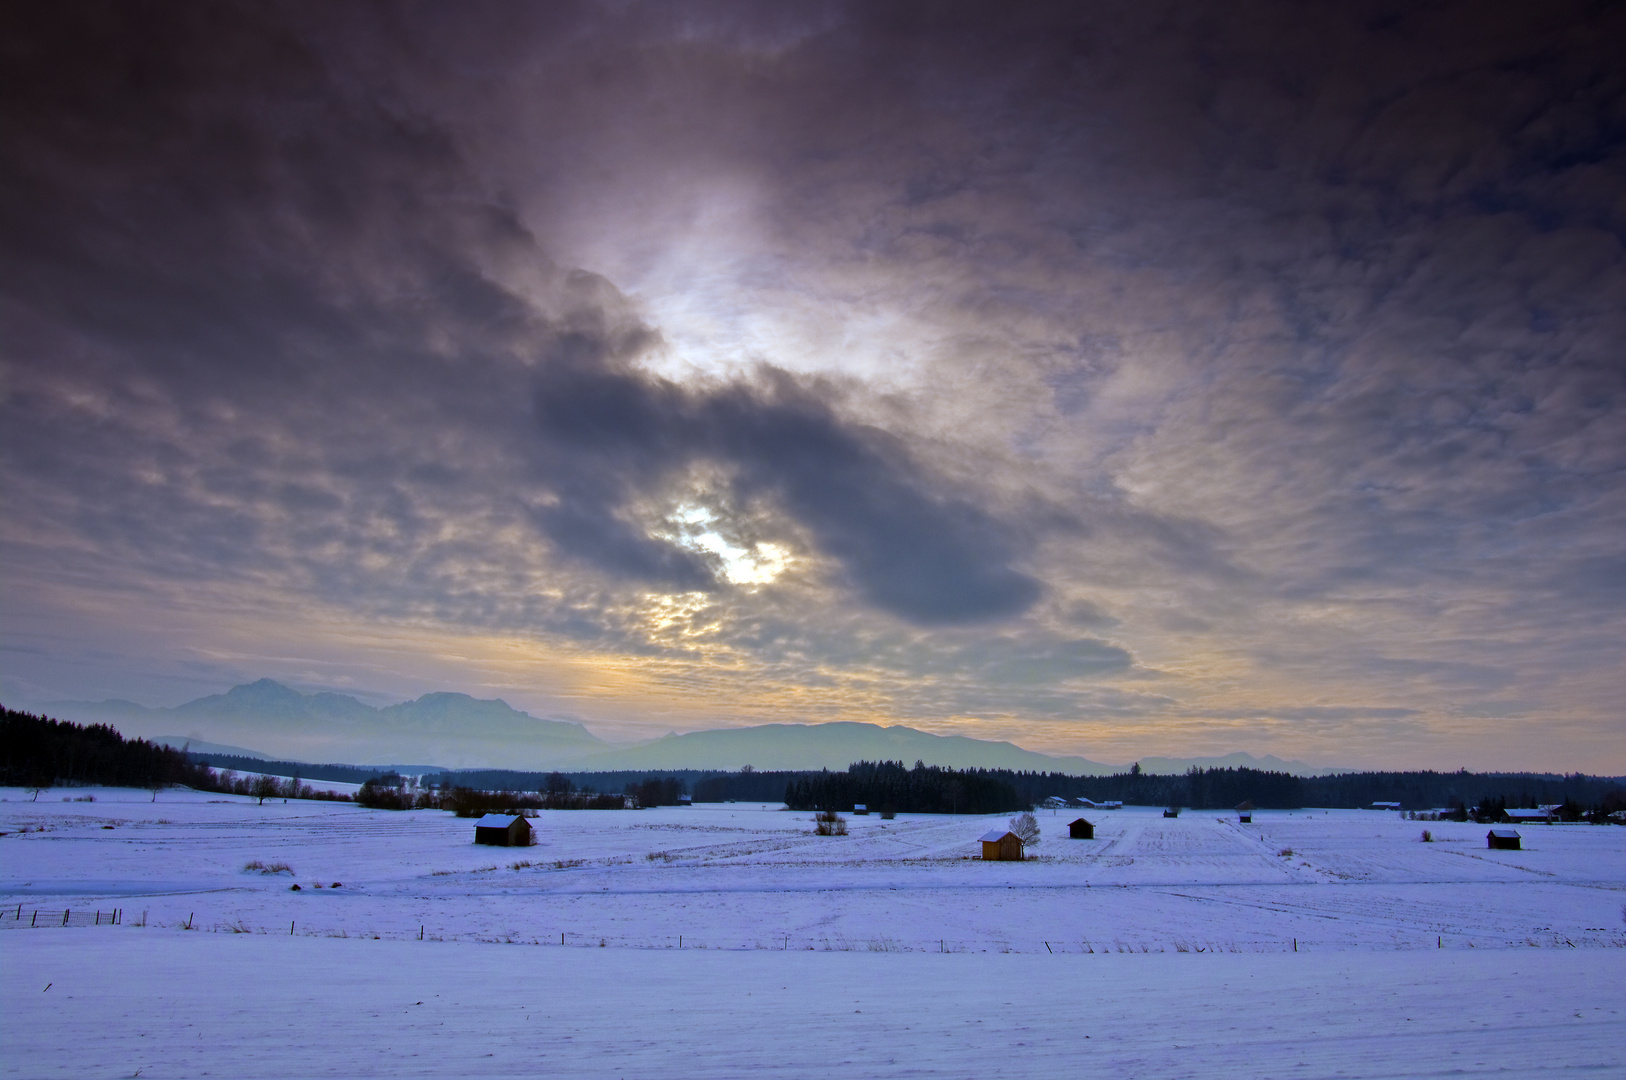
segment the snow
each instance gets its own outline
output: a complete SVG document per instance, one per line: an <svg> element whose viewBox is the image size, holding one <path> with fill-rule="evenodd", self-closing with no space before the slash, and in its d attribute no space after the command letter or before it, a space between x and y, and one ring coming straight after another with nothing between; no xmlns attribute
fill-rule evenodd
<svg viewBox="0 0 1626 1080"><path fill-rule="evenodd" d="M484 1075L698 1076L1119 1075L1531 1075L1572 1070L1619 1074L1626 829L1572 824L1528 827L1523 851L1487 850L1482 826L1416 822L1359 811L1257 812L1252 826L1213 812L1126 808L1097 824L1097 840L1071 840L1052 814L1024 863L977 861L978 838L1004 817L922 816L852 820L848 837L813 836L811 815L755 805L704 805L641 811L541 811L534 848L475 848L472 821L439 811L375 812L349 804L267 801L191 792L71 791L96 802L63 802L0 788L0 903L10 911L123 908L123 925L30 930L0 919L0 1076L442 1074L451 1061Z"/></svg>

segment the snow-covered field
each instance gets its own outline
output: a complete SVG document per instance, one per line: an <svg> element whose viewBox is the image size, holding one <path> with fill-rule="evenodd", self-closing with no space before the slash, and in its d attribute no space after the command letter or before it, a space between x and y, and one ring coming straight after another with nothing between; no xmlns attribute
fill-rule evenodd
<svg viewBox="0 0 1626 1080"><path fill-rule="evenodd" d="M1067 840L1068 812L1039 814L1045 836L1024 864L971 861L976 837L1004 817L852 817L849 837L813 837L809 815L753 805L542 813L537 847L505 849L472 846L472 822L435 811L389 813L344 804L267 802L197 793L67 790L40 796L0 790L0 902L23 922L0 920L4 1076L427 1075L477 1068L479 1075L684 1076L1362 1076L1626 1074L1620 987L1626 974L1626 828L1526 825L1522 852L1487 851L1482 826L1413 822L1371 811L1265 812L1243 826L1231 815L1189 810L1176 820L1144 808L1092 813L1097 840ZM117 909L122 926L27 929L33 912Z"/></svg>

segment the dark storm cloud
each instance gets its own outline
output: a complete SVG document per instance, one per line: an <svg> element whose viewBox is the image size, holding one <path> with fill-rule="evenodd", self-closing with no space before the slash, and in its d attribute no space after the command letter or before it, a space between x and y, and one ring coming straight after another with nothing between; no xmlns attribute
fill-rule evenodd
<svg viewBox="0 0 1626 1080"><path fill-rule="evenodd" d="M520 376L525 344L547 325L486 269L521 254L545 264L513 217L478 195L447 136L406 109L342 88L295 32L265 8L118 4L7 10L3 170L5 257L0 263L8 326L7 441L12 502L32 528L12 533L34 559L59 559L90 581L99 561L128 587L150 572L177 583L224 576L363 599L397 572L407 581L441 578L459 553L435 538L448 515L493 516L465 487L472 470L500 462L501 449L469 432L519 428L498 388ZM392 564L391 575L363 571L368 559Z"/></svg>
<svg viewBox="0 0 1626 1080"><path fill-rule="evenodd" d="M498 528L529 513L555 547L615 577L693 590L717 585L714 566L626 516L630 498L656 496L689 463L722 464L736 498L788 515L870 604L918 623L964 622L1019 614L1037 599L1039 583L1010 565L1029 545L968 493L925 471L898 439L842 418L829 401L781 373L769 389L737 383L694 392L636 372L630 362L658 340L608 283L589 274L561 274L508 208L483 192L451 133L380 83L359 86L335 71L295 25L252 7L179 8L108 5L55 14L15 11L7 91L7 256L0 282L18 313L22 360L34 369L14 392L16 451L41 500L94 499L66 511L95 543L117 548L172 577L236 571L285 579L360 601L459 603L493 583L459 580L463 567L501 558L472 536L445 538L449 519ZM84 443L63 447L46 432L87 392L107 411ZM130 465L144 465L149 482L130 484ZM525 401L535 401L538 426L524 422Z"/></svg>
<svg viewBox="0 0 1626 1080"><path fill-rule="evenodd" d="M692 392L664 380L578 361L546 365L536 399L539 426L548 445L549 474L561 493L558 504L537 511L546 532L565 550L607 569L687 589L709 583L709 574L701 560L628 524L623 512L636 495L656 493L697 461L723 465L732 496L743 506L766 500L805 528L820 551L840 562L860 593L881 609L922 624L975 621L1018 614L1038 599L1039 584L1009 565L1027 543L987 510L952 492L941 493L896 437L842 420L827 400L779 372L766 372L761 387L738 383Z"/></svg>

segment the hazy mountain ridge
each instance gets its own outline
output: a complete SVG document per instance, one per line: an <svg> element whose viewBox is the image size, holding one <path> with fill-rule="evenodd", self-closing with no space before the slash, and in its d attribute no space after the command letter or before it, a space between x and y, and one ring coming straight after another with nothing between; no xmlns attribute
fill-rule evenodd
<svg viewBox="0 0 1626 1080"><path fill-rule="evenodd" d="M576 770L667 769L738 769L748 764L760 770L844 768L856 761L900 760L959 768L977 767L1087 775L1112 775L1130 770L1131 763L1112 765L1077 756L1058 756L1027 750L1009 742L939 735L903 726L886 727L860 722L836 722L820 724L778 724L674 734L644 745L587 755L571 765ZM1246 767L1305 775L1319 775L1350 770L1319 768L1300 762L1235 753L1221 757L1183 759L1145 758L1140 763L1145 773L1183 773L1192 767Z"/></svg>
<svg viewBox="0 0 1626 1080"><path fill-rule="evenodd" d="M45 703L39 709L64 720L110 723L124 732L180 745L188 741L244 756L311 761L433 761L445 768L488 768L596 770L738 769L746 765L765 770L842 769L859 760L915 762L958 768L991 768L1101 776L1128 771L1132 763L1108 764L1077 756L1043 754L1007 742L931 733L912 728L846 721L815 724L773 724L673 734L639 745L613 749L578 723L537 718L496 699L477 699L462 693L437 692L377 709L347 695L328 692L306 694L267 678L169 708L150 708L127 701ZM1244 767L1309 776L1351 771L1240 753L1216 757L1139 759L1144 773L1182 773L1193 767Z"/></svg>
<svg viewBox="0 0 1626 1080"><path fill-rule="evenodd" d="M232 746L250 756L319 761L427 760L453 767L487 766L503 761L517 767L542 768L605 746L580 723L538 718L512 708L501 699L477 699L461 693L436 692L405 702L376 709L346 695L329 692L305 694L266 678L169 708L151 709L127 701L49 703L41 707L51 715L71 721L111 723L126 734L162 738L167 742L190 739ZM179 727L187 734L171 734Z"/></svg>

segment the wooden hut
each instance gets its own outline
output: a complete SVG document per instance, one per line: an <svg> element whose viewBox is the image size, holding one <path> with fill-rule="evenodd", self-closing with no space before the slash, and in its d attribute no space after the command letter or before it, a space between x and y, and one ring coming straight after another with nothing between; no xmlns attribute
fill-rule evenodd
<svg viewBox="0 0 1626 1080"><path fill-rule="evenodd" d="M1255 808L1251 800L1246 800L1235 808L1239 816L1239 823L1251 823L1252 816Z"/></svg>
<svg viewBox="0 0 1626 1080"><path fill-rule="evenodd" d="M855 816L867 816L870 812L867 804L859 803L855 803L852 811Z"/></svg>
<svg viewBox="0 0 1626 1080"><path fill-rule="evenodd" d="M1008 830L995 829L981 836L982 855L983 861L1021 861L1023 857L1023 841L1015 833Z"/></svg>
<svg viewBox="0 0 1626 1080"><path fill-rule="evenodd" d="M487 814L475 822L475 843L498 846L530 846L532 833L528 820L522 816L497 814Z"/></svg>
<svg viewBox="0 0 1626 1080"><path fill-rule="evenodd" d="M1178 818L1180 813L1180 807L1169 807L1163 811L1162 816L1167 819Z"/></svg>
<svg viewBox="0 0 1626 1080"><path fill-rule="evenodd" d="M1094 839L1094 825L1086 819L1079 818L1069 824L1070 838L1079 839Z"/></svg>
<svg viewBox="0 0 1626 1080"><path fill-rule="evenodd" d="M1521 836L1515 829L1505 828L1493 828L1487 834L1487 845L1489 849L1516 850L1521 850Z"/></svg>

